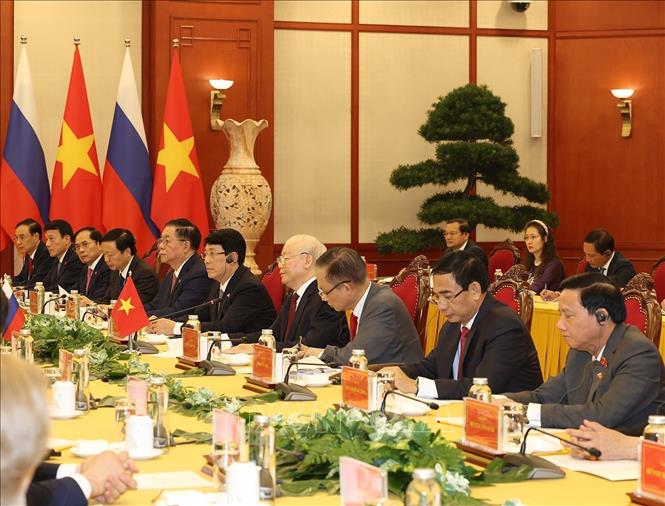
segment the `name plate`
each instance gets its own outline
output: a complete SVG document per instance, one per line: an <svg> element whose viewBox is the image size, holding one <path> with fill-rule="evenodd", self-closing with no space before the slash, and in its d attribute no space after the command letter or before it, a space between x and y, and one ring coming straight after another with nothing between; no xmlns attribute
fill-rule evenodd
<svg viewBox="0 0 665 506"><path fill-rule="evenodd" d="M252 363L252 376L253 378L270 384L274 382L275 364L275 350L267 346L255 344L253 348Z"/></svg>
<svg viewBox="0 0 665 506"><path fill-rule="evenodd" d="M181 330L183 341L183 356L195 361L200 361L200 352L199 348L200 342L199 338L200 334L198 330L188 327L183 326Z"/></svg>
<svg viewBox="0 0 665 506"><path fill-rule="evenodd" d="M665 505L665 445L655 442L642 439L641 446L640 472L641 476L640 484L638 494L654 499Z"/></svg>
<svg viewBox="0 0 665 506"><path fill-rule="evenodd" d="M388 498L388 489L387 472L379 468L358 460L348 457L340 457L340 492L342 505L347 506L363 506L367 504L383 504Z"/></svg>
<svg viewBox="0 0 665 506"><path fill-rule="evenodd" d="M39 307L38 300L38 296L37 292L33 290L29 292L29 305L31 314L35 315L39 313L41 308Z"/></svg>
<svg viewBox="0 0 665 506"><path fill-rule="evenodd" d="M71 381L72 377L72 372L74 357L73 353L68 351L64 349L59 349L59 368L61 375L61 381Z"/></svg>
<svg viewBox="0 0 665 506"><path fill-rule="evenodd" d="M349 367L343 367L341 375L342 395L343 405L350 407L354 407L365 410L370 410L370 371L356 369Z"/></svg>
<svg viewBox="0 0 665 506"><path fill-rule="evenodd" d="M500 411L500 405L485 402L474 399L464 397L465 413L464 441L479 446L496 451L500 449L501 420Z"/></svg>

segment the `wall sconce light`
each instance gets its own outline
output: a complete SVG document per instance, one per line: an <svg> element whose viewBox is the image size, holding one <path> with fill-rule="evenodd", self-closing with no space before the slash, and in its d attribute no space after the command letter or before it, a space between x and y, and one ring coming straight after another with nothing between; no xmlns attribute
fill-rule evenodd
<svg viewBox="0 0 665 506"><path fill-rule="evenodd" d="M622 122L621 137L631 137L632 121L632 100L630 100L634 92L634 89L612 89L611 92L614 97L620 99L620 101L617 105L620 112Z"/></svg>
<svg viewBox="0 0 665 506"><path fill-rule="evenodd" d="M210 126L211 130L221 130L221 112L223 101L227 96L222 91L229 89L235 82L231 80L219 79L212 79L208 81L212 87L210 98Z"/></svg>

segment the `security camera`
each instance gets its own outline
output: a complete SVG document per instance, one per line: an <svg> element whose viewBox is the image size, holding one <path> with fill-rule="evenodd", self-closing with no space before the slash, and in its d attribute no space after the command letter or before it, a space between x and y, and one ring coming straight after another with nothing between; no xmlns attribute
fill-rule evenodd
<svg viewBox="0 0 665 506"><path fill-rule="evenodd" d="M512 9L516 11L517 12L525 12L530 6L532 2L532 0L507 0L510 5L511 5Z"/></svg>

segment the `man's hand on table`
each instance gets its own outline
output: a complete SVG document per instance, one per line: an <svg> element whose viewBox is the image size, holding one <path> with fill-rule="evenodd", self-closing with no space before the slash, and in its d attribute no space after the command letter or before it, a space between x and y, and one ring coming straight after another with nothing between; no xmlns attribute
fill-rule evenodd
<svg viewBox="0 0 665 506"><path fill-rule="evenodd" d="M129 458L127 453L123 452L116 454L110 451L106 451L87 459L80 465L80 473L87 479L91 486L91 497L102 503L112 503L122 494L127 490L136 488L136 482L131 475L139 471L133 461Z"/></svg>
<svg viewBox="0 0 665 506"><path fill-rule="evenodd" d="M415 394L417 391L417 381L409 377L402 371L400 367L396 366L391 366L383 368L378 372L390 372L394 373L395 379L395 385L396 389L403 393L408 394Z"/></svg>
<svg viewBox="0 0 665 506"><path fill-rule="evenodd" d="M324 350L320 348L310 347L300 344L297 359L299 360L311 356L319 356Z"/></svg>
<svg viewBox="0 0 665 506"><path fill-rule="evenodd" d="M595 448L601 451L600 460L637 459L637 450L639 438L627 436L615 430L610 429L596 422L584 420L582 425L577 429L566 429L566 431L572 438L573 442L577 443L586 448ZM570 447L572 456L581 459L588 459L591 455L575 447Z"/></svg>
<svg viewBox="0 0 665 506"><path fill-rule="evenodd" d="M173 335L174 328L176 323L172 320L161 318L155 320L151 320L149 326L150 333L155 334L169 335Z"/></svg>

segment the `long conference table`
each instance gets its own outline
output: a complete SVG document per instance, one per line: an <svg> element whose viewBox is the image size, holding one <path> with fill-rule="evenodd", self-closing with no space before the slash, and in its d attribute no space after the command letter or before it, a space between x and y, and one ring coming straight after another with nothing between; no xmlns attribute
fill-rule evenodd
<svg viewBox="0 0 665 506"><path fill-rule="evenodd" d="M539 359L544 380L559 373L564 368L569 347L557 327L559 317L558 302L544 302L540 297L536 296L534 302L534 309L530 331ZM436 345L439 332L445 321L445 316L437 309L436 305L430 304L428 308L425 347L425 354L429 353ZM661 320L661 336L659 348L661 356L665 358L665 314Z"/></svg>
<svg viewBox="0 0 665 506"><path fill-rule="evenodd" d="M487 500L492 504L502 504L505 500L518 498L525 506L579 506L583 505L624 506L631 503L626 493L635 491L636 481L607 481L591 475L567 470L565 479L532 481L472 488L472 496ZM110 442L119 441L120 431L114 420L114 410L110 408L98 408L74 420L52 420L51 437L69 439L105 439ZM165 454L154 460L138 462L139 471L147 473L190 470L198 472L204 463L203 455L210 452L210 445L188 444L173 447ZM265 414L300 415L306 416L322 412L341 400L341 386L327 386L315 389L319 400L312 402L281 402L247 407L248 410L259 411ZM245 381L244 374L226 377L182 377L183 384L197 388L205 386L218 394L237 396L246 396L251 393L242 388ZM461 403L456 403L429 413L421 418L434 428L441 429L446 437L451 440L459 439L462 435L462 428L454 425L443 424L436 421L436 417L458 417L462 415ZM276 500L275 505L340 505L340 497L320 493L313 497L281 497ZM210 424L185 415L170 412L170 430L181 429L192 432L201 431L211 432ZM120 497L116 504L125 505L150 505L159 494L160 490L131 490ZM91 384L91 391L94 396L100 398L106 395L125 396L125 389L120 385L96 381ZM148 363L153 372L176 373L175 359L146 356L142 359ZM81 462L68 449L55 462ZM390 504L399 504L398 499L393 497ZM215 489L200 489L211 492Z"/></svg>

